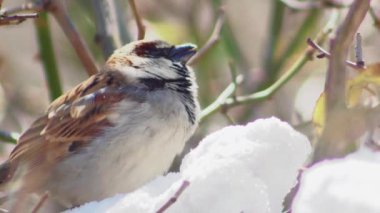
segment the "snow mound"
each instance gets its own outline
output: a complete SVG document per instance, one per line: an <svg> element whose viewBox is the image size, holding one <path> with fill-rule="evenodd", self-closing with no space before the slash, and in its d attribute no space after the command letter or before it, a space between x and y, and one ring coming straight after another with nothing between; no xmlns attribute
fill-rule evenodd
<svg viewBox="0 0 380 213"><path fill-rule="evenodd" d="M179 173L172 173L157 178L134 192L124 195L117 195L99 202L91 202L68 212L76 213L91 212L124 212L139 213L156 212L175 195L185 180L191 184L186 188L173 205L164 211L170 213L217 212L222 213L239 212L274 213L281 212L284 197L296 183L298 171L305 161L311 150L310 144L306 137L292 129L288 124L275 118L257 120L245 126L230 126L211 134L201 141L198 147L190 152L183 160Z"/></svg>
<svg viewBox="0 0 380 213"><path fill-rule="evenodd" d="M380 194L380 153L373 152L363 147L356 152L341 159L329 160L319 163L315 165L304 173L301 182L300 189L294 201L292 209L294 213L329 213L333 212L356 213L360 212L371 213L376 213L380 212L380 204L379 200Z"/></svg>

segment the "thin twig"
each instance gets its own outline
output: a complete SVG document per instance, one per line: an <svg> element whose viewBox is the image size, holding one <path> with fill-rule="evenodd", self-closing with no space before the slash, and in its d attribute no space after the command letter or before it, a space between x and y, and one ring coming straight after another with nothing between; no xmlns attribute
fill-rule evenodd
<svg viewBox="0 0 380 213"><path fill-rule="evenodd" d="M31 212L32 213L36 213L40 210L42 206L45 202L47 199L49 195L48 196L48 192L45 192Z"/></svg>
<svg viewBox="0 0 380 213"><path fill-rule="evenodd" d="M48 5L47 11L51 12L70 41L74 49L86 70L88 75L92 75L97 74L98 70L95 64L95 62L87 46L73 24L65 8L60 0L52 0Z"/></svg>
<svg viewBox="0 0 380 213"><path fill-rule="evenodd" d="M331 54L327 51L325 50L313 41L312 39L308 38L307 41L308 45L313 48L322 53L317 56L318 58L322 58L327 57L325 58L331 59ZM352 68L362 70L360 69L365 69L364 63L363 65L358 64L355 62L348 60L346 60L345 63Z"/></svg>
<svg viewBox="0 0 380 213"><path fill-rule="evenodd" d="M38 14L36 13L31 13L29 14L21 14L6 16L0 15L0 25L10 25L19 24L23 22L28 19L38 18Z"/></svg>
<svg viewBox="0 0 380 213"><path fill-rule="evenodd" d="M222 5L219 9L219 14L212 33L208 40L203 46L187 63L188 65L192 65L196 63L201 57L219 41L222 29L225 19L225 10L223 6Z"/></svg>
<svg viewBox="0 0 380 213"><path fill-rule="evenodd" d="M230 83L222 93L217 97L215 101L202 110L200 114L200 120L203 121L204 119L220 109L225 103L228 98L235 93L236 88L237 90L238 85L242 83L243 79L243 77L242 75L238 75L236 78L236 84L234 83Z"/></svg>
<svg viewBox="0 0 380 213"><path fill-rule="evenodd" d="M297 74L306 63L307 62L312 59L312 55L317 51L313 48L309 47L306 50L296 61L283 76L280 77L277 81L267 88L263 90L247 95L238 96L234 98L229 97L235 92L236 88L233 83L229 84L229 85L220 95L214 102L201 111L201 121L216 112L222 108L228 108L244 104L248 104L268 99L271 96L290 80L293 76ZM316 38L317 43L323 43L331 32L333 27L335 26L335 13L326 25L326 26L322 31Z"/></svg>
<svg viewBox="0 0 380 213"><path fill-rule="evenodd" d="M138 10L136 6L135 0L129 0L129 4L132 10L133 14L135 18L136 23L138 31L138 35L137 39L140 40L144 39L145 35L145 32L146 28L142 21L142 19Z"/></svg>
<svg viewBox="0 0 380 213"><path fill-rule="evenodd" d="M1 9L0 14L0 25L12 25L19 24L23 22L28 19L33 19L38 17L38 15L35 10L36 8L35 4L31 3L27 3L29 4L23 4L17 7L13 8L7 8ZM0 4L0 8L1 8L2 0L1 0Z"/></svg>
<svg viewBox="0 0 380 213"><path fill-rule="evenodd" d="M190 182L186 180L184 180L181 185L179 189L177 191L174 196L169 199L163 206L156 211L156 213L162 213L164 212L177 201L180 196L184 191L190 184Z"/></svg>
<svg viewBox="0 0 380 213"><path fill-rule="evenodd" d="M357 33L356 36L355 54L356 60L356 65L360 67L365 67L365 63L363 59L362 46L362 41L361 34L359 33Z"/></svg>

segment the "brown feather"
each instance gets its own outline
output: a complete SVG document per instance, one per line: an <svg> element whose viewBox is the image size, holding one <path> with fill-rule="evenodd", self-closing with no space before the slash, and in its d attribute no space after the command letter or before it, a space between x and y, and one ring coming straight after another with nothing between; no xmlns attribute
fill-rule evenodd
<svg viewBox="0 0 380 213"><path fill-rule="evenodd" d="M124 76L120 72L107 71L95 75L91 77L54 101L50 106L46 114L41 117L34 122L29 129L22 134L17 145L11 153L4 173L10 173L1 175L8 180L11 172L23 165L24 171L21 172L27 186L31 190L41 186L47 177L41 178L40 173L55 165L59 161L90 143L92 139L102 133L104 129L113 125L107 120L107 116L114 105L125 98L125 94L119 89L126 86L126 81Z"/></svg>

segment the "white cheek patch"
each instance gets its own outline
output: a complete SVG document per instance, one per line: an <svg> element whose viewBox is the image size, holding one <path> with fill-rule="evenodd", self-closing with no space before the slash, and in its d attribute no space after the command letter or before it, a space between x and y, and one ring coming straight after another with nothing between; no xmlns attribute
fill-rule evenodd
<svg viewBox="0 0 380 213"><path fill-rule="evenodd" d="M127 78L128 79L150 78L152 77L159 76L166 79L174 79L179 77L177 73L169 67L173 66L172 65L172 62L166 59L162 58L144 58L132 55L127 58L131 61L132 65L130 66L124 66L117 68L122 71Z"/></svg>

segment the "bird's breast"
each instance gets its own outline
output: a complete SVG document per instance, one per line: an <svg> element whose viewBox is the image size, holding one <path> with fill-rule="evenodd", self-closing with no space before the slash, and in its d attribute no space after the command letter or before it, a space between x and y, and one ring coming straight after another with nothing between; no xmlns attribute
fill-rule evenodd
<svg viewBox="0 0 380 213"><path fill-rule="evenodd" d="M157 176L162 174L168 170L175 156L181 152L186 141L194 131L195 126L189 123L184 109L176 99L149 101L143 103L127 101L120 103L115 111L109 118L114 125L108 129L102 136L92 141L88 147L67 159L58 166L50 184L52 193L59 199L62 204L69 207L81 204L89 201L102 199L116 194L132 191Z"/></svg>

